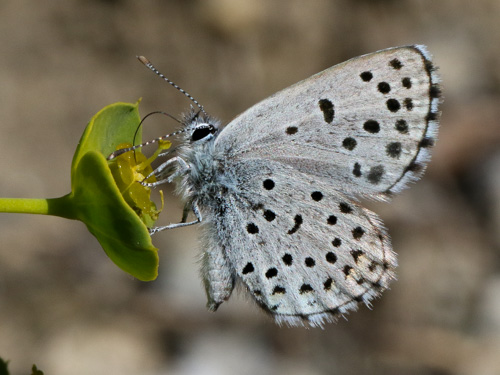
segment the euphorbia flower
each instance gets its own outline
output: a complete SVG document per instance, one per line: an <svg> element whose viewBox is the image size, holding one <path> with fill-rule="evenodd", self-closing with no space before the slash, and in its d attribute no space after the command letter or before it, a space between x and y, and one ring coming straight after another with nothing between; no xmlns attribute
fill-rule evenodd
<svg viewBox="0 0 500 375"><path fill-rule="evenodd" d="M148 159L138 150L127 152L108 162L105 158L118 148L128 147L133 139L140 121L137 104L118 103L105 107L91 119L82 136L73 158L71 169L71 193L60 198L44 199L20 199L0 198L0 212L44 214L82 221L97 239L109 257L122 269L137 278L144 281L154 280L157 276L158 260L157 250L152 244L148 229L154 224L160 211L150 199L150 189L140 183L152 172L150 164L152 160L160 151L159 149L152 158ZM160 148L164 149L169 147L169 143L163 143ZM140 130L136 136L137 142L141 141ZM148 182L154 182L153 176Z"/></svg>

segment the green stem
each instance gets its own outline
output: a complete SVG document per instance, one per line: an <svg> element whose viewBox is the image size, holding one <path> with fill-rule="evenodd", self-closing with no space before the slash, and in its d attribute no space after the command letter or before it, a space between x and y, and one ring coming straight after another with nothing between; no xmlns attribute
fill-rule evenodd
<svg viewBox="0 0 500 375"><path fill-rule="evenodd" d="M19 213L36 214L57 216L69 219L77 219L73 209L72 198L72 194L67 195L59 198L43 199L19 198L0 198L0 212L9 213Z"/></svg>

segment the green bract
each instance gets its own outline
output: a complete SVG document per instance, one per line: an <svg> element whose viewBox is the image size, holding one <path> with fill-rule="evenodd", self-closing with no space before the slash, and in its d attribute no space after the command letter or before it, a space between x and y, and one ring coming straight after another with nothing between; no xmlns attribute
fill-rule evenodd
<svg viewBox="0 0 500 375"><path fill-rule="evenodd" d="M137 104L117 103L104 108L92 118L83 134L74 156L71 170L72 186L72 192L69 196L76 210L77 218L85 223L90 232L96 237L107 254L120 268L141 280L154 280L157 276L158 259L157 250L152 244L148 229L136 212L129 205L121 193L113 177L106 158L110 154L117 149L118 145L132 140L140 120ZM146 188L136 182L141 191L146 192ZM140 143L140 132L137 137Z"/></svg>
<svg viewBox="0 0 500 375"><path fill-rule="evenodd" d="M97 239L109 257L122 269L140 280L148 281L157 278L158 258L157 250L152 244L148 229L154 224L160 211L150 199L150 189L139 183L152 171L150 163L160 150L148 160L138 151L125 153L108 162L106 157L122 145L133 140L139 121L138 102L134 104L116 103L104 108L91 119L82 136L74 156L71 169L71 193L60 198L50 199L0 199L0 212L16 212L54 215L82 221ZM168 143L160 146L161 150L170 147ZM140 142L140 131L135 138Z"/></svg>

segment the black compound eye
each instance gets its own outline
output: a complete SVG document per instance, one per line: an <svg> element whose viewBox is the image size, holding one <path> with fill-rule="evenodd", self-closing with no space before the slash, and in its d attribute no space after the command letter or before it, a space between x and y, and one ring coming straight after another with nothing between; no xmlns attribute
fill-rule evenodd
<svg viewBox="0 0 500 375"><path fill-rule="evenodd" d="M194 130L192 134L191 141L197 141L206 137L210 134L214 134L215 132L215 128L211 125L205 125L199 127Z"/></svg>

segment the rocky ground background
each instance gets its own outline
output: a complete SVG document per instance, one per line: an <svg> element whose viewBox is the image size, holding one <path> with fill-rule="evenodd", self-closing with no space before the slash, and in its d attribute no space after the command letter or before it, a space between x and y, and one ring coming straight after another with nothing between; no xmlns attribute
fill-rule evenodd
<svg viewBox="0 0 500 375"><path fill-rule="evenodd" d="M169 375L200 374L391 374L432 375L464 374L487 375L500 373L500 94L500 3L496 0L448 0L306 1L294 0L76 1L51 1L3 0L0 4L0 195L6 197L58 197L70 191L69 173L72 155L87 121L103 106L118 101L133 102L142 97L141 114L160 109L178 116L190 104L184 97L149 72L134 59L138 53L149 57L162 71L201 101L207 110L226 122L251 105L282 88L348 58L392 46L418 43L427 44L441 73L444 98L439 138L425 178L387 204L368 203L384 220L399 256L398 280L370 310L365 308L324 329L279 328L243 295L234 296L215 313L205 311L205 295L198 276L196 227L159 234L153 239L160 250L160 277L153 283L138 282L114 266L82 224L57 218L0 214L0 356L9 360L13 374L26 374L33 362L48 375L119 374ZM172 131L175 125L157 117L146 124L145 139ZM182 208L168 188L164 222L177 221Z"/></svg>

